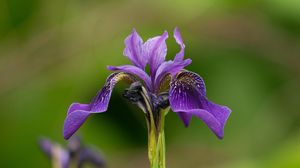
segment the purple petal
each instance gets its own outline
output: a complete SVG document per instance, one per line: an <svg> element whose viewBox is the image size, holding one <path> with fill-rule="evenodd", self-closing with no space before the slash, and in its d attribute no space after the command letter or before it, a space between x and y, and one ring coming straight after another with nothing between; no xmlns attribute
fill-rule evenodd
<svg viewBox="0 0 300 168"><path fill-rule="evenodd" d="M225 124L231 112L231 111L228 107L215 104L207 99L205 95L206 94L204 82L200 76L192 72L185 71L178 74L175 80L171 81L171 87L169 93L169 99L171 108L175 112L181 112L179 116L187 126L189 124L190 116L194 115L203 121L220 139L224 136L224 132L223 134ZM186 116L181 114L186 113Z"/></svg>
<svg viewBox="0 0 300 168"><path fill-rule="evenodd" d="M76 103L72 103L69 108L67 112L67 116L64 123L64 127L63 131L64 137L65 139L69 139L80 127L85 121L90 114L91 107L90 104L84 104Z"/></svg>
<svg viewBox="0 0 300 168"><path fill-rule="evenodd" d="M211 130L219 139L222 139L224 136L224 124L222 124L218 118L217 119L215 115L213 115L214 112L202 109L192 109L183 111L189 115L193 115L202 120ZM226 113L230 113L230 109L227 109L229 108L223 106L219 106L219 109L217 109L216 113ZM228 114L226 120L225 118L226 121L229 115L229 114ZM224 119L220 119L223 120L225 120ZM214 106L213 108L215 108Z"/></svg>
<svg viewBox="0 0 300 168"><path fill-rule="evenodd" d="M100 90L93 100L91 104L91 111L95 113L103 112L107 110L112 91L115 85L120 81L124 80L129 82L130 83L134 82L135 80L135 78L131 75L127 73L122 72L118 72L110 75L106 80L105 86Z"/></svg>
<svg viewBox="0 0 300 168"><path fill-rule="evenodd" d="M90 111L90 109L91 109L89 104L84 104L76 103L72 103L69 108L67 114L69 114L75 111L75 110Z"/></svg>
<svg viewBox="0 0 300 168"><path fill-rule="evenodd" d="M180 46L181 48L180 52L177 53L174 60L175 62L180 61L182 61L184 57L184 52L185 46L182 39L180 32L178 27L176 27L174 31L174 37L176 41Z"/></svg>
<svg viewBox="0 0 300 168"><path fill-rule="evenodd" d="M161 64L157 70L155 78L155 89L159 88L160 83L163 77L164 77L168 74L171 74L172 76L176 74L180 71L185 67L191 63L192 61L191 59L187 59L183 61L174 62L176 61L168 61Z"/></svg>
<svg viewBox="0 0 300 168"><path fill-rule="evenodd" d="M149 57L149 63L151 76L155 77L155 73L157 69L165 60L167 49L165 41L168 37L168 33L166 31L160 36L154 37L152 38L147 40L143 46L144 52L144 53L148 59Z"/></svg>
<svg viewBox="0 0 300 168"><path fill-rule="evenodd" d="M183 122L186 127L188 127L193 115L189 113L183 112L177 112L178 115Z"/></svg>
<svg viewBox="0 0 300 168"><path fill-rule="evenodd" d="M135 29L133 29L132 34L131 34L126 38L124 42L125 44L125 48L123 54L130 59L133 64L142 69L144 69L146 65L148 60L142 52L143 42L142 38L139 36Z"/></svg>
<svg viewBox="0 0 300 168"><path fill-rule="evenodd" d="M67 112L69 113L66 118L64 122L64 126L63 133L65 139L69 139L81 126L86 120L91 113L91 111L75 110L71 112Z"/></svg>
<svg viewBox="0 0 300 168"><path fill-rule="evenodd" d="M40 147L46 155L50 158L52 157L51 154L52 149L53 145L51 141L45 138L43 138L39 140L39 143Z"/></svg>
<svg viewBox="0 0 300 168"><path fill-rule="evenodd" d="M121 66L108 66L107 68L112 71L119 71L129 73L133 75L135 75L145 82L146 86L147 84L148 89L152 88L151 84L151 80L149 76L146 72L139 68L135 66L129 65L125 65Z"/></svg>
<svg viewBox="0 0 300 168"><path fill-rule="evenodd" d="M109 101L112 93L112 91L116 83L120 81L125 79L131 81L129 82L134 82L134 78L128 74L123 72L118 72L120 73L114 73L112 74L107 78L105 86L100 90L90 104L85 104L73 103L69 108L66 119L65 119L63 132L64 136L65 139L69 139L80 127L86 120L90 114L95 113L99 113L104 112L107 110Z"/></svg>

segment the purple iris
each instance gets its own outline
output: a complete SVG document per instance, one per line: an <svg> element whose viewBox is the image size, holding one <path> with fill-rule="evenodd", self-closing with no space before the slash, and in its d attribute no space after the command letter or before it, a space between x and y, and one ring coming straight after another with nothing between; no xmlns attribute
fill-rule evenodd
<svg viewBox="0 0 300 168"><path fill-rule="evenodd" d="M104 168L105 164L103 156L98 152L92 148L84 146L79 138L75 136L75 137L71 138L67 147L68 148L65 148L58 144L49 140L50 139L44 138L40 139L39 142L40 147L45 154L51 161L53 167L61 168L65 168L74 167L81 168L88 164L93 165L93 167L100 168Z"/></svg>
<svg viewBox="0 0 300 168"><path fill-rule="evenodd" d="M130 88L125 91L124 96L137 105L145 112L147 117L152 114L155 118L161 109L171 108L173 112L177 113L180 118L187 127L192 117L195 116L200 119L215 133L218 138L222 139L224 135L224 128L226 121L230 115L231 111L228 107L219 105L212 102L207 99L205 85L203 79L196 73L183 69L193 61L190 59L184 59L184 52L185 46L178 28L174 29L174 38L181 48L173 60L166 61L167 48L165 40L168 38L168 33L165 31L162 35L151 38L144 42L135 29L132 32L125 40L125 45L124 54L134 65L108 66L108 70L116 71L107 78L105 85L97 94L90 104L86 104L74 103L69 107L64 125L64 138L68 140L80 127L91 114L104 112L107 110L112 91L116 83L120 81L126 81L131 84ZM147 63L151 72L149 74L145 71Z"/></svg>

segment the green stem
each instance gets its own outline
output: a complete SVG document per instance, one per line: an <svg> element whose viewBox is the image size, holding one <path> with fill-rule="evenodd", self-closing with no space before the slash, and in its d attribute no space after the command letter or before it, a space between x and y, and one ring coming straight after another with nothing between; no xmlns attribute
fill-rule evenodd
<svg viewBox="0 0 300 168"><path fill-rule="evenodd" d="M150 123L148 123L148 154L151 168L166 168L165 160L166 162L165 155L165 139L164 128L165 116L168 111L168 109L167 109L159 111L160 115L158 119L158 122L156 122L152 119L155 117L150 117Z"/></svg>
<svg viewBox="0 0 300 168"><path fill-rule="evenodd" d="M153 109L153 105L147 91L144 87L142 87L141 96L143 97L145 105L142 109L146 114L146 118L148 129L148 155L150 164L150 168L164 168L166 167L165 160L165 142L164 127L165 117L169 110L169 107L165 109ZM154 110L159 110L157 111L152 111Z"/></svg>

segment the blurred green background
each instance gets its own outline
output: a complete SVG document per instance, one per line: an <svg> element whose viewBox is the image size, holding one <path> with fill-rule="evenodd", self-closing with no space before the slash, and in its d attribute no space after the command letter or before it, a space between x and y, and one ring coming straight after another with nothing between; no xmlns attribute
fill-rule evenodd
<svg viewBox="0 0 300 168"><path fill-rule="evenodd" d="M173 0L155 1L121 0L117 1L75 0L0 0L0 152L0 167L50 167L50 163L37 146L37 139L41 136L46 136L55 141L66 144L62 137L62 127L68 106L74 101L87 103L103 85L106 78L111 72L106 69L106 65L122 65L130 62L122 55L124 46L123 41L134 27L144 39L161 34L165 30L169 31L170 37L175 26L179 26L186 45L186 57L192 58L193 62L187 69L197 72L205 79L208 97L216 103L226 105L233 110L226 126L224 140L218 140L200 120L193 118L191 125L187 130L174 113L169 113L166 120L167 164L169 168L199 168L204 167L219 168L300 168L300 41L300 0L248 0L244 1L232 0L193 0L189 1ZM114 168L148 167L146 126L142 112L132 105L121 96L126 85L118 85L114 91L108 112L90 117L78 133L83 138L85 143L94 145L105 154L109 167ZM172 58L180 50L172 37L167 40L168 48L168 58Z"/></svg>

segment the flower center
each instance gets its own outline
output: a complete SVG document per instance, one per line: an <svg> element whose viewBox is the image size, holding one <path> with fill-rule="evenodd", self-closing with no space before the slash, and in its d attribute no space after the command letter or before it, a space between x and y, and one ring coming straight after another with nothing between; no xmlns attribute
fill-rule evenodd
<svg viewBox="0 0 300 168"><path fill-rule="evenodd" d="M160 109L164 109L168 107L170 105L169 102L169 96L168 92L163 92L157 95L149 92L145 89L142 89L145 87L141 84L142 83L138 81L131 84L129 88L126 89L123 95L126 99L128 99L131 103L136 104L137 104L146 114L148 110L146 110L150 108L153 113L154 111L154 113L160 110ZM149 107L147 107L147 102Z"/></svg>

